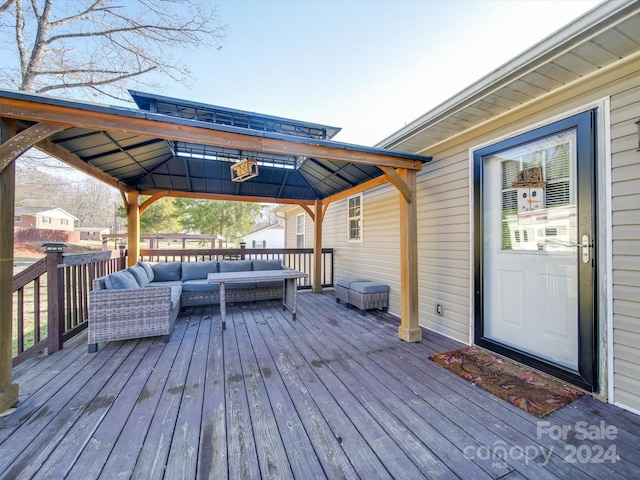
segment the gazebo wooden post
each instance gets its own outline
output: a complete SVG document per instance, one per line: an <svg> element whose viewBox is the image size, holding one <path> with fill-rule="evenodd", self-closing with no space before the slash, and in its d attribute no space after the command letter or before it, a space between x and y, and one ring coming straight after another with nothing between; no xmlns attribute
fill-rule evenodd
<svg viewBox="0 0 640 480"><path fill-rule="evenodd" d="M15 162L11 161L0 173L0 414L12 408L18 402L18 384L12 384L12 325L13 321L12 312L13 252L13 236L15 189ZM6 119L0 119L0 142L4 145L16 132L14 122Z"/></svg>
<svg viewBox="0 0 640 480"><path fill-rule="evenodd" d="M322 293L323 289L322 284L322 236L323 208L322 200L318 199L315 203L314 232L314 265L313 274L312 291L315 293Z"/></svg>
<svg viewBox="0 0 640 480"><path fill-rule="evenodd" d="M139 259L140 255L140 218L139 195L137 191L133 190L126 193L127 203L126 207L127 211L128 226L127 230L128 234L128 266L134 266Z"/></svg>
<svg viewBox="0 0 640 480"><path fill-rule="evenodd" d="M422 334L419 324L418 295L418 276L417 267L418 263L417 246L417 218L416 193L416 170L399 169L398 173L408 188L409 199L401 192L399 193L400 213L400 257L401 279L401 324L398 330L399 339L409 342L417 342L421 340Z"/></svg>

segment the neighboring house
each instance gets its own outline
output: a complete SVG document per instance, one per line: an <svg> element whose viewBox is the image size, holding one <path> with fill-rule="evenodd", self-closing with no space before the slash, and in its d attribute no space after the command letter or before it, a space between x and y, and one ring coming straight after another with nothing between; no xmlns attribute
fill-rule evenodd
<svg viewBox="0 0 640 480"><path fill-rule="evenodd" d="M640 414L640 2L610 1L602 4L381 142L378 146L433 156L417 176L419 307L420 325L468 344L477 344L518 360L593 392L599 398ZM387 184L329 205L323 223L323 246L334 248L335 278L364 277L390 284L390 311L400 314L398 191ZM300 206L285 206L287 247L313 244L313 223Z"/></svg>
<svg viewBox="0 0 640 480"><path fill-rule="evenodd" d="M246 243L246 248L284 248L285 243L284 238L284 225L280 224L275 224L252 232L242 237L242 241Z"/></svg>
<svg viewBox="0 0 640 480"><path fill-rule="evenodd" d="M76 227L75 231L79 232L80 240L102 241L102 234L111 234L111 228L97 227Z"/></svg>
<svg viewBox="0 0 640 480"><path fill-rule="evenodd" d="M16 207L14 215L14 229L23 229L32 228L48 230L52 230L69 231L73 232L75 228L75 223L78 219L74 216L60 208L52 207Z"/></svg>

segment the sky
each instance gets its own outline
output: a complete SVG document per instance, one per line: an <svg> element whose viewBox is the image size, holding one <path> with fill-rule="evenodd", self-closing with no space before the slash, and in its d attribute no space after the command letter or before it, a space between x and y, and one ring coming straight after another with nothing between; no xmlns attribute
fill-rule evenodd
<svg viewBox="0 0 640 480"><path fill-rule="evenodd" d="M334 139L338 141L373 146L594 7L600 1L561 0L277 0L217 0L219 22L228 26L222 49L187 52L187 64L196 79L189 87L175 85L157 93L227 107L339 127L343 129Z"/></svg>

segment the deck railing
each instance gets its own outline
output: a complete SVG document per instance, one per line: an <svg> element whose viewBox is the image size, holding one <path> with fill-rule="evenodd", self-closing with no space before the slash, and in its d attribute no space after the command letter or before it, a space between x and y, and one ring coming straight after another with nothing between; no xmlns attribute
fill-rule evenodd
<svg viewBox="0 0 640 480"><path fill-rule="evenodd" d="M46 256L13 277L13 362L14 366L46 349L51 353L61 349L64 342L87 327L89 294L93 279L126 268L126 252L106 251L84 254L65 254L61 251L47 252ZM313 275L313 249L199 249L195 250L157 249L141 250L141 260L153 262L222 260L227 259L280 259L284 265L305 272L310 276L306 279L300 279L299 288L311 288ZM323 287L333 286L333 249L327 248L322 250L322 265L321 280Z"/></svg>
<svg viewBox="0 0 640 480"><path fill-rule="evenodd" d="M109 251L84 254L65 254L61 251L47 252L46 256L13 277L13 362L14 366L46 349L51 353L60 349L64 342L86 328L88 316L88 295L94 278L122 269L126 266L126 258L116 251Z"/></svg>
<svg viewBox="0 0 640 480"><path fill-rule="evenodd" d="M299 270L308 274L308 279L300 279L297 287L303 289L312 287L313 271L313 248L291 248L283 249L279 248L249 249L243 247L234 249L193 249L189 250L167 249L140 249L140 256L142 260L152 262L191 261L189 262L216 260L259 259L281 259L284 266ZM321 281L323 287L333 287L333 248L322 248L322 262Z"/></svg>

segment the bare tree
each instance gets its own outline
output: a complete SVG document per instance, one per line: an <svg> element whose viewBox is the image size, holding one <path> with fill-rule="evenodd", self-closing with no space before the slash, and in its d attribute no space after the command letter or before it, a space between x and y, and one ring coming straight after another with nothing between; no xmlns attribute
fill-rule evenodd
<svg viewBox="0 0 640 480"><path fill-rule="evenodd" d="M162 79L186 84L192 76L183 62L176 59L170 52L179 52L180 58L186 58L183 51L193 48L221 48L226 27L219 24L215 6L208 0L0 0L0 44L9 52L15 52L13 63L5 61L0 67L0 85L29 92L79 96L87 98L111 98L130 101L126 89L143 85L154 87ZM80 179L64 164L34 151L19 158L17 204L39 206L60 206L79 218L81 226L104 226L113 223L115 203L120 203L120 196L112 189L88 177Z"/></svg>
<svg viewBox="0 0 640 480"><path fill-rule="evenodd" d="M219 25L215 7L207 0L139 0L135 1L111 0L6 0L0 7L0 37L8 47L16 50L16 64L0 67L0 82L17 89L30 92L68 94L71 90L86 97L106 96L127 101L126 88L137 85L153 85L161 78L185 84L192 77L184 63L171 55L172 50L195 48L220 48L226 26Z"/></svg>

